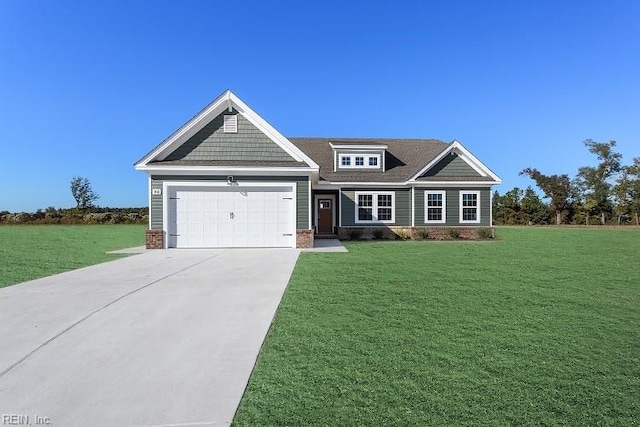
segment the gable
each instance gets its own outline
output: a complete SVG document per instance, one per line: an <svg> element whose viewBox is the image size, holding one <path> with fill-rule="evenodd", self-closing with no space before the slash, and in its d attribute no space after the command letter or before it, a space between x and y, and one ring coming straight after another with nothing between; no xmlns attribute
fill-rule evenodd
<svg viewBox="0 0 640 427"><path fill-rule="evenodd" d="M260 168L266 167L271 168L286 167L290 170L294 167L317 174L319 166L310 158L230 91L227 90L167 138L155 147L135 164L135 168L150 174L162 172L186 172L201 173L232 169L239 167ZM232 114L237 120L232 120L226 123L228 132L224 133L225 115Z"/></svg>
<svg viewBox="0 0 640 427"><path fill-rule="evenodd" d="M452 154L447 155L426 172L422 177L436 177L441 178L448 177L446 178L455 177L480 177L482 176L457 154L452 152Z"/></svg>
<svg viewBox="0 0 640 427"><path fill-rule="evenodd" d="M213 119L194 135L168 155L164 160L169 161L179 160L210 161L228 160L233 161L296 161L290 155L236 110L234 108L231 113L225 111ZM224 115L233 114L237 117L237 133L224 133Z"/></svg>

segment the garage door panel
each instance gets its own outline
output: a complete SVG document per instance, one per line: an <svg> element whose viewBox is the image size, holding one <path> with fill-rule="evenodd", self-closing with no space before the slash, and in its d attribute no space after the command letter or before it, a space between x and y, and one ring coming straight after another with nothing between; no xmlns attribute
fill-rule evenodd
<svg viewBox="0 0 640 427"><path fill-rule="evenodd" d="M294 206L292 186L288 191L283 191L283 187L253 187L241 188L192 186L188 188L181 188L169 192L169 247L294 247L295 226Z"/></svg>

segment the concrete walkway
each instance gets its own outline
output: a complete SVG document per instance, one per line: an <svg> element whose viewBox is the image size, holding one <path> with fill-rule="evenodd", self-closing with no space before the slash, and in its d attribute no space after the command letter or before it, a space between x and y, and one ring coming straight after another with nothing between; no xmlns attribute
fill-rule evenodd
<svg viewBox="0 0 640 427"><path fill-rule="evenodd" d="M165 250L151 251L107 263L0 289L0 413L27 416L33 425L37 416L59 426L226 426L231 422L246 385L260 348L300 252L289 249L249 250Z"/></svg>

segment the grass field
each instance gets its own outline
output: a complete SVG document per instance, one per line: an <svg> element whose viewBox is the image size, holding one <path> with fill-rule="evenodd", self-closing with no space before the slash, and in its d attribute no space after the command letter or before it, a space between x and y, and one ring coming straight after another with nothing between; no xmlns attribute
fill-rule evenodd
<svg viewBox="0 0 640 427"><path fill-rule="evenodd" d="M349 253L302 253L234 421L234 425L377 425L576 425L640 425L640 229L507 228L498 230L497 242L384 242L348 243Z"/></svg>
<svg viewBox="0 0 640 427"><path fill-rule="evenodd" d="M26 226L0 226L0 288L5 286L118 258L123 255L105 254L106 251L144 245L146 225L100 225L78 226L43 225L28 225Z"/></svg>

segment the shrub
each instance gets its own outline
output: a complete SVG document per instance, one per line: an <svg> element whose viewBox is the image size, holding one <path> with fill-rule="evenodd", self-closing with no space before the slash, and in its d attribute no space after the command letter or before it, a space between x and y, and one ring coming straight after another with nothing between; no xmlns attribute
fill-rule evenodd
<svg viewBox="0 0 640 427"><path fill-rule="evenodd" d="M457 239L460 238L460 230L455 228L450 228L447 230L447 234L453 239Z"/></svg>
<svg viewBox="0 0 640 427"><path fill-rule="evenodd" d="M482 228L478 228L476 231L477 237L480 239L492 239L494 236L492 228L484 227Z"/></svg>
<svg viewBox="0 0 640 427"><path fill-rule="evenodd" d="M374 239L379 240L383 239L384 235L384 231L381 229L374 229L372 233Z"/></svg>
<svg viewBox="0 0 640 427"><path fill-rule="evenodd" d="M403 229L396 229L398 230L394 230L394 232L396 239L401 240L408 240L410 237L407 231Z"/></svg>
<svg viewBox="0 0 640 427"><path fill-rule="evenodd" d="M429 238L429 231L426 229L419 229L416 234L419 239L421 239L425 240Z"/></svg>
<svg viewBox="0 0 640 427"><path fill-rule="evenodd" d="M361 230L357 229L351 229L350 231L349 229L348 235L351 240L358 240L361 236L362 233Z"/></svg>

